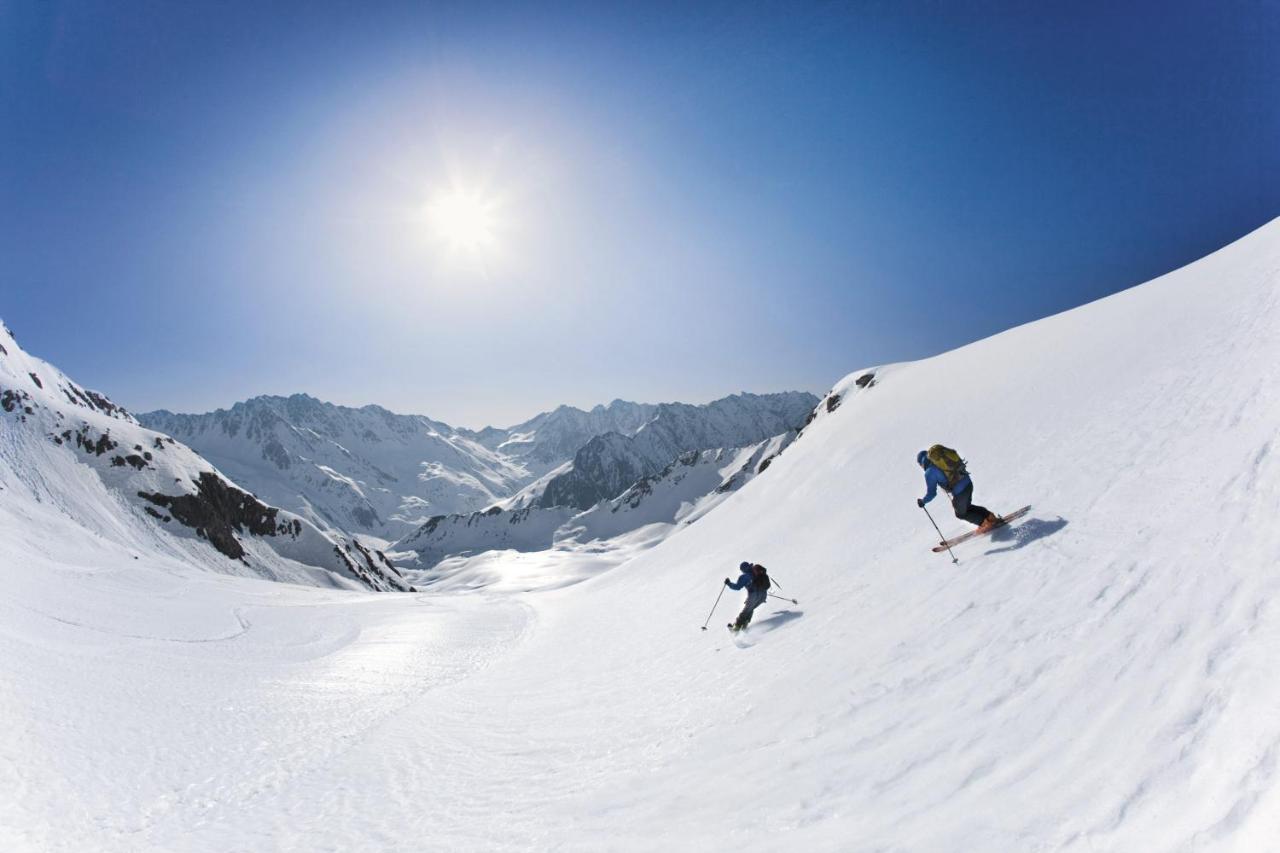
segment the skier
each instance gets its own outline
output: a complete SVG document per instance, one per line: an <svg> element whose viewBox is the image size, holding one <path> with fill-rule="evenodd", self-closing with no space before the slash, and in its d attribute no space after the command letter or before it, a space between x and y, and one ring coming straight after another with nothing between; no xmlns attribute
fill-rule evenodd
<svg viewBox="0 0 1280 853"><path fill-rule="evenodd" d="M728 577L723 580L726 587L736 590L747 589L747 596L744 608L734 623L729 625L730 630L735 632L743 630L749 625L755 609L766 600L771 584L764 566L744 561L739 565L740 577L733 583Z"/></svg>
<svg viewBox="0 0 1280 853"><path fill-rule="evenodd" d="M1000 518L984 507L972 504L973 483L961 459L955 451L940 445L934 445L929 451L921 450L916 457L918 465L923 469L928 491L924 497L917 500L917 505L922 508L936 496L936 490L940 487L951 495L952 503L956 517L978 526L978 533L986 533L1000 522Z"/></svg>

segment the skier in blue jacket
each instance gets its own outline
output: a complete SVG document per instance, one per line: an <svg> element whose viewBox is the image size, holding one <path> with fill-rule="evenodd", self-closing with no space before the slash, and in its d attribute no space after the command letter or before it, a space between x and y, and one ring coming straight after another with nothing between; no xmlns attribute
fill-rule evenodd
<svg viewBox="0 0 1280 853"><path fill-rule="evenodd" d="M736 590L747 589L748 593L744 608L730 628L734 631L741 631L749 625L755 609L767 599L769 589L771 585L764 567L744 561L739 565L740 577L732 583L728 577L723 580L726 587Z"/></svg>
<svg viewBox="0 0 1280 853"><path fill-rule="evenodd" d="M917 456L917 462L923 469L928 491L924 497L917 500L918 507L923 507L935 498L938 487L950 493L953 507L956 517L978 526L980 532L986 532L999 522L999 517L984 507L972 504L973 490L973 482L966 471L953 485L948 485L947 475L929 460L927 451L921 450Z"/></svg>

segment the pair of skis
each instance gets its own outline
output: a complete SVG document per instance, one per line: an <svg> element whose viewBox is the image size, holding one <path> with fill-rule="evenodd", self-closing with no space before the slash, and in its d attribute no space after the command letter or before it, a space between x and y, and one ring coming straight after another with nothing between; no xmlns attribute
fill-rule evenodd
<svg viewBox="0 0 1280 853"><path fill-rule="evenodd" d="M939 553L949 548L979 536L986 535L1025 515L1031 508L1030 504L1000 518L996 524L985 530L975 529L956 537L942 542L932 548L932 552Z"/></svg>

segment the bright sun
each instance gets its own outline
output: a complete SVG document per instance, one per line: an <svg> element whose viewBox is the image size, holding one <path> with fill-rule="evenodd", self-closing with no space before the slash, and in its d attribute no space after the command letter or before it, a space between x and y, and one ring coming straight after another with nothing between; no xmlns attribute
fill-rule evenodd
<svg viewBox="0 0 1280 853"><path fill-rule="evenodd" d="M441 193L428 206L427 211L431 227L437 237L454 250L469 253L479 253L491 247L495 243L496 205L493 201L477 193L454 188Z"/></svg>

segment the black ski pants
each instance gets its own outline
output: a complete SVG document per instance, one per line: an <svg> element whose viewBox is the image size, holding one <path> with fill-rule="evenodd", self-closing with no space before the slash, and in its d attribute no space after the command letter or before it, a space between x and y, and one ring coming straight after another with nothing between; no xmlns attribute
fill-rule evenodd
<svg viewBox="0 0 1280 853"><path fill-rule="evenodd" d="M767 590L759 590L749 589L745 605L742 611L737 618L735 624L739 629L744 628L750 624L755 609L765 601L767 597Z"/></svg>
<svg viewBox="0 0 1280 853"><path fill-rule="evenodd" d="M981 525L991 514L986 508L972 503L973 491L972 481L966 488L953 494L952 503L956 517L975 525Z"/></svg>

